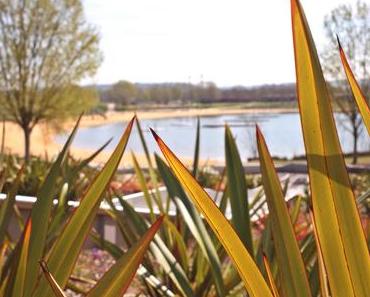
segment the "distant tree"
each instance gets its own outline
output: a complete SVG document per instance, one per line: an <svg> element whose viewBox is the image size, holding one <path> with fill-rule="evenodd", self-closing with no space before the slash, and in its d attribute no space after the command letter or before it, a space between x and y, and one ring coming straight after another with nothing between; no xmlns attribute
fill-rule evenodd
<svg viewBox="0 0 370 297"><path fill-rule="evenodd" d="M221 93L216 84L212 82L206 82L203 87L202 94L203 92L202 97L205 99L213 101L217 100L221 97Z"/></svg>
<svg viewBox="0 0 370 297"><path fill-rule="evenodd" d="M160 103L164 102L168 98L168 94L167 89L166 87L159 84L151 87L150 87L149 91L150 97L153 102Z"/></svg>
<svg viewBox="0 0 370 297"><path fill-rule="evenodd" d="M354 6L348 5L340 5L324 18L324 26L328 43L322 55L323 65L324 70L327 76L332 82L332 86L337 105L344 116L344 120L340 124L351 133L353 140L353 158L352 163L357 163L358 151L358 141L360 136L363 131L362 121L352 97L352 94L348 86L338 52L338 47L336 35L339 36L342 46L348 57L352 68L357 77L365 94L369 99L370 83L369 79L370 69L370 12L369 7L364 1L358 1Z"/></svg>
<svg viewBox="0 0 370 297"><path fill-rule="evenodd" d="M134 84L128 81L121 80L123 81L119 81L111 86L107 91L107 92L106 96L109 101L122 105L132 103L135 98L137 94L137 90Z"/></svg>
<svg viewBox="0 0 370 297"><path fill-rule="evenodd" d="M177 84L175 84L170 87L170 92L169 101L178 101L182 100L182 92L181 87Z"/></svg>
<svg viewBox="0 0 370 297"><path fill-rule="evenodd" d="M72 114L79 113L86 108L86 100L80 100L81 92L86 95L86 90L73 86L84 78L94 74L101 62L102 58L99 48L99 36L95 28L87 23L83 11L83 6L80 0L0 0L0 103L1 107L0 112L7 120L12 121L19 125L24 132L25 152L25 159L28 160L30 155L30 138L33 128L42 121L59 121Z"/></svg>

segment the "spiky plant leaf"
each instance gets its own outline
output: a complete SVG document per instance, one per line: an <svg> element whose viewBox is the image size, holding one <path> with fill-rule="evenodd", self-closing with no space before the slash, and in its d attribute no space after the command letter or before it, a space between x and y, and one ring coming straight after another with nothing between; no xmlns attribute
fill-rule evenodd
<svg viewBox="0 0 370 297"><path fill-rule="evenodd" d="M368 132L369 136L370 134L370 109L367 101L355 77L347 60L346 56L338 38L338 43L341 60L347 77L348 82L350 86L356 103Z"/></svg>
<svg viewBox="0 0 370 297"><path fill-rule="evenodd" d="M299 0L292 0L291 4L292 10L292 21L299 106L308 163L313 210L315 217L318 235L329 280L332 296L349 296L366 297L370 291L370 260L366 243L354 197L338 138L331 107L329 95L310 30Z"/></svg>
<svg viewBox="0 0 370 297"><path fill-rule="evenodd" d="M249 213L247 188L244 169L235 141L230 129L226 124L225 131L225 149L226 171L228 183L229 199L232 212L232 219L233 226L242 241L252 256L254 256Z"/></svg>
<svg viewBox="0 0 370 297"><path fill-rule="evenodd" d="M78 207L69 220L65 228L57 239L53 247L47 260L48 267L59 285L63 288L66 284L76 261L81 248L89 232L95 216L98 210L106 188L113 176L119 164L128 141L135 117L129 123L116 148L105 165L95 178L86 192ZM41 279L40 284L36 290L34 296L50 296L50 288L44 279Z"/></svg>
<svg viewBox="0 0 370 297"><path fill-rule="evenodd" d="M231 225L223 215L209 196L193 177L191 174L153 130L152 132L161 150L178 180L179 180L182 186L186 189L197 208L201 211L230 256L244 281L245 286L248 292L251 296L262 297L272 297L272 293L249 253Z"/></svg>
<svg viewBox="0 0 370 297"><path fill-rule="evenodd" d="M62 150L59 154L56 160L52 165L40 189L37 194L37 200L33 207L30 215L33 223L33 228L32 228L28 259L27 268L27 273L25 283L25 291L27 296L31 296L31 292L32 292L37 280L39 269L38 261L42 258L46 243L48 227L48 223L51 213L57 179L60 175L63 164L66 158L71 144L77 131L82 115L81 115L75 125L72 132L66 142Z"/></svg>
<svg viewBox="0 0 370 297"><path fill-rule="evenodd" d="M288 297L303 296L308 297L312 296L310 290L305 268L303 263L298 244L295 237L295 233L292 225L279 180L269 152L263 136L257 126L257 141L260 163L263 184L269 211L269 217L271 224L274 245L280 274L282 279L281 286L284 293L283 295Z"/></svg>

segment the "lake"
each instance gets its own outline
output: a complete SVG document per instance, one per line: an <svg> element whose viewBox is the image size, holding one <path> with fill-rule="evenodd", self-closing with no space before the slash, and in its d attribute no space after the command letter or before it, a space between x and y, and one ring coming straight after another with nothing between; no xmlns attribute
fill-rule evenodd
<svg viewBox="0 0 370 297"><path fill-rule="evenodd" d="M216 116L204 116L200 117L201 124L200 155L202 159L224 160L224 127L225 123L229 124L234 135L243 160L256 156L255 131L255 124L259 125L265 137L271 153L275 156L291 158L295 156L304 154L304 147L299 115L298 113L283 113L279 114L273 113L224 115ZM150 120L141 120L141 124L150 152L159 151L148 129L150 127L155 130L176 154L183 157L193 157L194 151L197 117L192 117L171 118ZM122 134L125 124L119 123L114 123L94 127L80 128L72 146L80 148L96 149L113 136L113 141L106 150L113 150L118 141L118 137ZM338 132L344 152L350 152L352 147L352 139L349 132L341 124L337 123ZM135 124L126 151L131 150L138 154L144 153ZM370 150L369 138L363 130L359 144L360 151ZM66 134L56 136L56 142L63 144L67 138ZM336 113L335 117L337 121L344 116Z"/></svg>

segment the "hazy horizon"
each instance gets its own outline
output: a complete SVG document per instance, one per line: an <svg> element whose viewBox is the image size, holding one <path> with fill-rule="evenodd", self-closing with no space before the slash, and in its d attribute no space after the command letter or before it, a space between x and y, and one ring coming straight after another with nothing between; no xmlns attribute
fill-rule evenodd
<svg viewBox="0 0 370 297"><path fill-rule="evenodd" d="M103 2L96 0L84 1L85 10L88 21L98 27L102 36L101 44L104 60L96 76L92 79L85 80L83 84L111 84L119 80L126 80L139 83L174 83L179 82L196 84L202 81L213 81L218 87L244 86L248 87L269 84L291 83L295 81L294 58L291 31L290 0L281 0L250 2L242 0L227 1L223 0L215 1L208 0L198 1L164 0L152 1L148 0L122 1L107 0ZM318 48L322 48L325 38L323 27L323 19L334 7L344 3L355 3L355 1L331 0L324 1L312 0L301 0L303 6Z"/></svg>

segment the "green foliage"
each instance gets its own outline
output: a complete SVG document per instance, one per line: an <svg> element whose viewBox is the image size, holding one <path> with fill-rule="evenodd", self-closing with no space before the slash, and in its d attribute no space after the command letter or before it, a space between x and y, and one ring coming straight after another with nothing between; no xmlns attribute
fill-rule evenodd
<svg viewBox="0 0 370 297"><path fill-rule="evenodd" d="M29 147L31 130L41 121L50 121L54 122L62 120L67 116L80 114L82 110L89 110L97 101L95 91L78 87L75 85L85 78L94 74L102 61L99 49L99 35L96 29L86 22L82 2L78 0L68 1L61 0L55 1L40 1L0 0L0 25L2 29L0 33L0 102L1 108L0 115L17 124L23 129L25 138L25 158L29 160Z"/></svg>
<svg viewBox="0 0 370 297"><path fill-rule="evenodd" d="M68 155L65 162L60 176L57 180L55 190L55 194L59 193L64 181L70 181L67 195L69 199L75 199L75 197L80 197L82 192L85 190L91 178L96 171L94 168L88 166L82 161L76 160L70 155ZM52 162L39 157L32 157L26 165L23 173L21 177L21 181L17 193L18 195L35 196L39 190L51 166ZM6 193L10 190L16 179L17 173L22 166L24 159L13 155L4 155L3 168L0 172L0 175L6 176L3 187L3 192Z"/></svg>
<svg viewBox="0 0 370 297"><path fill-rule="evenodd" d="M24 170L24 166L19 172L5 201L0 206L0 245L2 249L0 256L1 285L0 290L0 296L51 296L54 292L55 296L64 296L63 289L67 286L69 278L80 250L90 230L106 189L120 161L128 140L134 119L129 124L114 152L104 167L89 181L90 185L80 198L80 205L75 212L71 213L66 206L66 197L69 183L73 184L81 171L101 150L77 164L75 168L70 167L66 171L68 176L63 176L61 172L65 171L69 147L78 128L79 120L72 133L58 157L48 170L37 192L37 200L33 206L24 228L22 217L20 225L23 231L17 242L9 244L12 239L8 233L9 220L14 214L18 215L15 206L15 198ZM119 294L123 294L128 287L150 242L161 225L163 218L159 218L142 237L140 241L99 280L87 296L115 296ZM52 206L56 194L60 195L57 207ZM39 260L45 277L44 279L40 273ZM130 265L124 265L129 259ZM1 167L7 169L2 162Z"/></svg>
<svg viewBox="0 0 370 297"><path fill-rule="evenodd" d="M137 91L135 85L130 82L126 81L118 81L118 82L112 85L104 94L104 99L105 99L109 102L114 102L118 104L119 105L125 105L131 103L134 101L137 94Z"/></svg>
<svg viewBox="0 0 370 297"><path fill-rule="evenodd" d="M194 166L188 170L153 130L153 134L167 162L155 155L156 170L148 152L139 121L137 125L149 166L148 174L143 170L133 154L136 175L140 182L149 211L146 216L137 212L130 202L114 192L109 186L122 157L135 119L129 123L114 152L101 170L93 170L85 191L74 191L81 205L72 213L66 205L69 188L79 181L78 176L99 151L83 161L68 166L68 149L77 130L78 123L57 159L50 165L37 172L47 172L36 184L38 199L25 223L18 215L15 205L15 195L18 191L27 167L17 170L19 166L11 157L1 159L1 186L11 175L7 198L0 206L0 296L64 296L67 287L81 293L69 280L84 241L89 234L96 244L110 253L117 261L93 286L89 292L81 292L86 296L123 296L137 270L145 296L254 296L258 297L279 296L348 296L365 297L369 291L369 264L368 251L357 209L366 209L369 196L368 190L355 199L348 176L336 132L328 94L316 52L303 10L298 1L292 0L292 15L300 112L306 147L311 191L308 197L297 196L286 202L286 190L281 184L261 131L257 130L257 139L263 186L254 197L247 198L247 184L240 158L231 130L225 127L225 145L226 173L214 177L217 185L225 184L224 191L211 198L199 182L203 176L197 161L199 154L199 129L197 135ZM103 239L91 228L103 198L108 204L107 215L114 220L128 249L124 252L121 247ZM9 219L16 214L23 234L15 241L8 232ZM160 192L160 185L164 185L168 193ZM53 206L53 200L57 195L59 205ZM149 191L148 180L154 189ZM163 220L163 229L158 230ZM362 177L366 183L368 176Z"/></svg>

